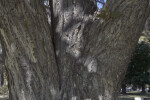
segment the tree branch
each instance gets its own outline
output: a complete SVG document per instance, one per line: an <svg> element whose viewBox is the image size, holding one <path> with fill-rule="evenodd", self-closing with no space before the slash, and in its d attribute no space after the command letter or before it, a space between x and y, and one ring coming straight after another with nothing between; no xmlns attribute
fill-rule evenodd
<svg viewBox="0 0 150 100"><path fill-rule="evenodd" d="M104 0L96 0L96 2L100 3L104 5L105 5L105 4Z"/></svg>

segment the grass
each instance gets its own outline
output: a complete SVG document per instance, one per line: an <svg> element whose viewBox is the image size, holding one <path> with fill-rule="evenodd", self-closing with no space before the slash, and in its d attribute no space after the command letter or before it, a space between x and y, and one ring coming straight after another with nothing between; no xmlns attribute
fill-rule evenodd
<svg viewBox="0 0 150 100"><path fill-rule="evenodd" d="M4 85L2 86L0 86L0 100L8 100L8 95L9 93L7 83L7 77L5 72L4 75Z"/></svg>
<svg viewBox="0 0 150 100"><path fill-rule="evenodd" d="M8 95L1 95L0 98L0 100L8 100Z"/></svg>
<svg viewBox="0 0 150 100"><path fill-rule="evenodd" d="M145 94L138 92L140 91L131 91L133 92L128 92L128 93L124 95L120 95L119 98L119 100L134 100L134 97L141 97L145 99L143 100L150 100L150 94L148 93L143 93Z"/></svg>
<svg viewBox="0 0 150 100"><path fill-rule="evenodd" d="M148 93L143 94L138 91L133 91L131 92L126 92L128 93L124 95L120 94L119 99L120 100L134 100L134 97L141 97L145 99L143 100L150 100L150 94ZM1 95L0 93L0 100L8 100L8 96L7 98L8 95Z"/></svg>

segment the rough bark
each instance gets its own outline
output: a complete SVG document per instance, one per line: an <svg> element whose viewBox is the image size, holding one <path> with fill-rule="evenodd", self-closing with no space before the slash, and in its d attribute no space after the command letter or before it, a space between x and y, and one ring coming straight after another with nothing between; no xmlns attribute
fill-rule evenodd
<svg viewBox="0 0 150 100"><path fill-rule="evenodd" d="M150 93L150 88L149 86L148 93Z"/></svg>
<svg viewBox="0 0 150 100"><path fill-rule="evenodd" d="M131 54L134 49L149 13L149 0L109 0L105 5L108 14L118 11L121 12L121 16L111 18L109 15L106 19L95 19L96 4L95 0L50 0L51 8L51 21L52 27L48 25L46 16L42 0L5 0L0 0L0 33L5 59L5 63L8 74L10 95L10 100L117 100L118 91L123 77ZM52 47L54 42L54 48Z"/></svg>
<svg viewBox="0 0 150 100"><path fill-rule="evenodd" d="M134 49L149 13L149 0L133 0L135 1L129 0L108 0L105 5L105 9L107 9L107 13L120 12L121 16L112 19L109 15L104 21L103 19L95 20L94 13L96 10L96 5L95 0L72 0L74 1L68 0L50 0L52 5L51 4L53 34L54 40L53 38L55 48L57 65L58 65L60 80L60 91L61 93L60 98L63 100L69 100L73 99L82 100L117 100L118 91L120 88L120 84L126 70L126 67L130 59L131 54Z"/></svg>
<svg viewBox="0 0 150 100"><path fill-rule="evenodd" d="M5 70L3 57L1 43L0 45L0 86L3 86L4 82L4 74Z"/></svg>
<svg viewBox="0 0 150 100"><path fill-rule="evenodd" d="M12 100L57 100L58 84L58 79L57 75L58 73L56 65L55 57L52 44L50 27L48 24L47 20L46 13L43 3L45 1L39 0L29 0L31 1L25 0L0 0L0 36L3 49L4 52L5 64L8 75L9 87L9 99Z"/></svg>
<svg viewBox="0 0 150 100"><path fill-rule="evenodd" d="M3 86L4 82L4 73L1 73L0 76L0 86Z"/></svg>
<svg viewBox="0 0 150 100"><path fill-rule="evenodd" d="M142 33L144 34L141 34L147 38L143 39L147 42L150 42L150 15L146 22L145 27Z"/></svg>
<svg viewBox="0 0 150 100"><path fill-rule="evenodd" d="M122 94L126 94L126 84L122 84L121 86L122 90L121 94L122 92Z"/></svg>
<svg viewBox="0 0 150 100"><path fill-rule="evenodd" d="M146 93L145 88L145 84L142 84L142 89L141 93Z"/></svg>

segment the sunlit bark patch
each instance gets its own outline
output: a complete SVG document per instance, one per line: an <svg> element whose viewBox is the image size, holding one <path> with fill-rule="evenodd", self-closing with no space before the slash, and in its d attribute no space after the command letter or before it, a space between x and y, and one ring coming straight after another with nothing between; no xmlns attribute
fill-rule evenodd
<svg viewBox="0 0 150 100"><path fill-rule="evenodd" d="M14 43L12 43L11 46L11 52L14 53L16 51L16 47Z"/></svg>
<svg viewBox="0 0 150 100"><path fill-rule="evenodd" d="M30 71L30 67L28 63L25 58L22 58L22 64L24 68L26 71L26 79L27 85L30 90L31 93L32 89L30 85L31 85L32 77L32 72Z"/></svg>
<svg viewBox="0 0 150 100"><path fill-rule="evenodd" d="M110 92L110 91L105 90L105 100L111 100L112 96Z"/></svg>
<svg viewBox="0 0 150 100"><path fill-rule="evenodd" d="M26 79L28 87L29 87L30 91L32 90L30 84L31 84L31 80L32 74L29 68L29 66L27 66L26 71L27 69L26 74L27 79Z"/></svg>
<svg viewBox="0 0 150 100"><path fill-rule="evenodd" d="M87 68L88 72L96 72L97 70L97 63L96 59L91 57L90 55L89 58L88 56L84 64Z"/></svg>
<svg viewBox="0 0 150 100"><path fill-rule="evenodd" d="M30 0L26 0L29 2L30 4Z"/></svg>
<svg viewBox="0 0 150 100"><path fill-rule="evenodd" d="M91 100L91 98L87 98L89 99L83 99L86 100Z"/></svg>
<svg viewBox="0 0 150 100"><path fill-rule="evenodd" d="M2 54L2 49L0 49L0 54ZM2 48L1 44L0 43L0 48Z"/></svg>
<svg viewBox="0 0 150 100"><path fill-rule="evenodd" d="M102 95L100 95L98 96L99 100L102 100Z"/></svg>
<svg viewBox="0 0 150 100"><path fill-rule="evenodd" d="M24 91L22 89L20 95L19 100L28 100L24 97L26 97Z"/></svg>
<svg viewBox="0 0 150 100"><path fill-rule="evenodd" d="M56 95L57 92L54 87L51 86L51 90L50 90L52 95Z"/></svg>
<svg viewBox="0 0 150 100"><path fill-rule="evenodd" d="M70 99L73 100L77 100L77 98L78 97L74 96Z"/></svg>
<svg viewBox="0 0 150 100"><path fill-rule="evenodd" d="M59 50L56 50L56 54L58 57L59 53Z"/></svg>

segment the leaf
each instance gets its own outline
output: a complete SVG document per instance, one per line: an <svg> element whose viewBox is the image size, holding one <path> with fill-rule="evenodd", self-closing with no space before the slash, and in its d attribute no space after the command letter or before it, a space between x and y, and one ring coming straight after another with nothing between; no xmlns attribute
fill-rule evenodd
<svg viewBox="0 0 150 100"><path fill-rule="evenodd" d="M111 19L112 18L116 18L121 16L122 15L121 12L117 11L113 12L110 14Z"/></svg>
<svg viewBox="0 0 150 100"><path fill-rule="evenodd" d="M97 14L97 17L100 18L106 19L107 18L107 14L106 11L103 11L99 14Z"/></svg>

